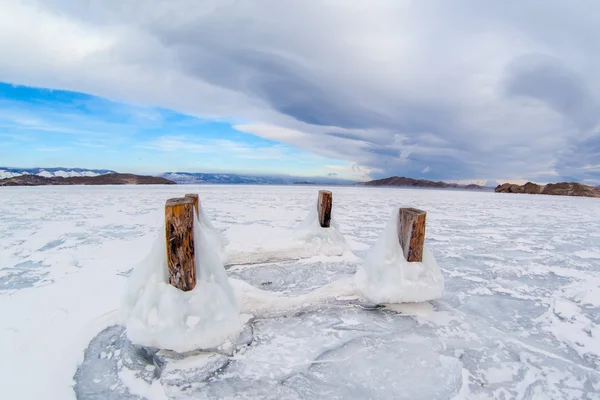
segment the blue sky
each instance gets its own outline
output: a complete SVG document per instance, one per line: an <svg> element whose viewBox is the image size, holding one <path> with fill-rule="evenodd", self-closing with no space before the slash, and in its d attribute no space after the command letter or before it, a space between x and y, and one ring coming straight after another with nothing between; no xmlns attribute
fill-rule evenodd
<svg viewBox="0 0 600 400"><path fill-rule="evenodd" d="M206 120L164 109L121 103L85 94L67 91L43 89L0 83L0 165L15 167L75 167L103 169L107 168L125 172L154 173L171 171L204 172L228 172L309 176L324 176L336 173L336 168L346 166L347 162L327 158L280 143L236 130L228 121Z"/></svg>

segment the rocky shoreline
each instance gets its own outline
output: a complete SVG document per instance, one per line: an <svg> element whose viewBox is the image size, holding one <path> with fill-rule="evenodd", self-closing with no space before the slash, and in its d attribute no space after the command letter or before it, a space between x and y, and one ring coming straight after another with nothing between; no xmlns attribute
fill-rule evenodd
<svg viewBox="0 0 600 400"><path fill-rule="evenodd" d="M528 181L526 184L522 185L507 183L500 185L495 188L495 192L500 193L517 193L532 194L555 195L568 196L591 197L600 198L600 188L573 182L565 182L543 185L536 184Z"/></svg>

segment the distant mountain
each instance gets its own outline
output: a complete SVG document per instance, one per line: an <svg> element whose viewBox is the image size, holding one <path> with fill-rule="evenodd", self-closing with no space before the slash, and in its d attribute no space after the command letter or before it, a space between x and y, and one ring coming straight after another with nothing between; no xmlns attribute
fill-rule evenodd
<svg viewBox="0 0 600 400"><path fill-rule="evenodd" d="M394 176L392 177L362 183L359 185L372 186L384 186L407 187L434 188L446 188L463 189L486 190L491 190L491 188L474 184L464 185L439 181L433 181Z"/></svg>
<svg viewBox="0 0 600 400"><path fill-rule="evenodd" d="M200 173L178 172L168 172L155 175L180 184L245 184L268 185L291 185L298 182L316 184L322 184L349 185L355 183L334 176L322 177L303 177L280 175L263 176L261 175L245 175L221 173ZM24 175L31 175L49 178L60 177L66 178L73 177L92 177L110 174L115 174L118 172L112 170L104 169L66 168L61 167L57 168L22 168L0 167L0 179L12 178Z"/></svg>
<svg viewBox="0 0 600 400"><path fill-rule="evenodd" d="M56 185L121 185L168 184L175 184L175 182L160 177L146 176L129 174L110 173L96 176L50 177L46 177L33 174L25 174L9 178L0 179L0 186L33 186Z"/></svg>
<svg viewBox="0 0 600 400"><path fill-rule="evenodd" d="M337 178L312 178L288 176L259 176L249 175L227 174L205 173L171 172L168 172L158 175L164 178L171 180L179 184L247 184L270 185L290 185L299 182L307 182L307 179L310 179L310 183L317 184L352 184L353 182Z"/></svg>
<svg viewBox="0 0 600 400"><path fill-rule="evenodd" d="M57 168L18 168L0 167L0 179L10 178L22 175L35 175L49 178L52 177L79 177L86 176L88 177L102 175L112 173L116 173L115 171L103 169L102 170L96 169L68 168L59 167Z"/></svg>
<svg viewBox="0 0 600 400"><path fill-rule="evenodd" d="M527 184L520 185L505 183L496 187L494 192L503 193L514 193L537 194L571 196L592 197L600 197L600 188L586 185L574 182L564 182L553 184L541 185L530 182L525 183Z"/></svg>

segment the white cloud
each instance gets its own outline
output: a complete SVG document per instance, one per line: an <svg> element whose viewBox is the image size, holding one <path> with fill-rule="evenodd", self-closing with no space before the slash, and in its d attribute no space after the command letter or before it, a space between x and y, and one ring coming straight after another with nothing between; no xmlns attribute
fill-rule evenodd
<svg viewBox="0 0 600 400"><path fill-rule="evenodd" d="M326 169L331 171L339 177L350 180L363 181L368 181L372 179L370 174L374 172L373 170L367 167L361 166L355 163L348 165L327 165Z"/></svg>
<svg viewBox="0 0 600 400"><path fill-rule="evenodd" d="M248 159L278 159L286 156L287 151L285 147L280 145L266 146L255 146L230 140L209 138L199 139L195 137L177 135L172 136L162 136L149 142L140 144L136 147L147 149L166 152L181 152L205 154L217 155L221 154L225 157L230 157Z"/></svg>

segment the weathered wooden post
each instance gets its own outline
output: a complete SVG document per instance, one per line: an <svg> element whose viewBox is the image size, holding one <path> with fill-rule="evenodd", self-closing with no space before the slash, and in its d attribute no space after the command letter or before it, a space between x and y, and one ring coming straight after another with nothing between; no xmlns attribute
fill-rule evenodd
<svg viewBox="0 0 600 400"><path fill-rule="evenodd" d="M422 262L425 235L426 221L426 212L415 208L400 208L399 216L398 233L400 245L402 247L404 255L407 261L412 262Z"/></svg>
<svg viewBox="0 0 600 400"><path fill-rule="evenodd" d="M326 228L330 227L331 220L332 200L332 191L320 190L318 197L318 210L320 226Z"/></svg>
<svg viewBox="0 0 600 400"><path fill-rule="evenodd" d="M190 198L194 200L194 206L196 214L197 219L201 218L200 217L199 214L199 195L197 194L187 194L186 193L185 198Z"/></svg>
<svg viewBox="0 0 600 400"><path fill-rule="evenodd" d="M174 198L167 200L165 207L166 249L169 278L169 283L174 286L183 291L190 291L196 286L196 275L194 251L193 218L194 214L193 210L195 205L193 198L186 197L184 198Z"/></svg>

